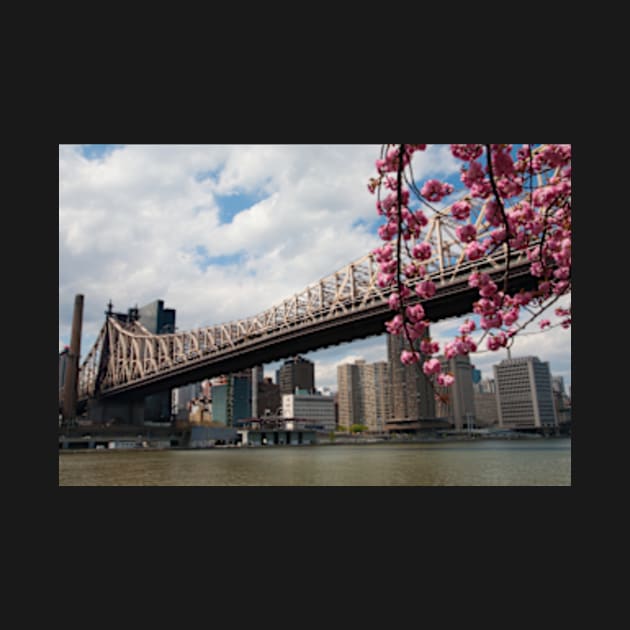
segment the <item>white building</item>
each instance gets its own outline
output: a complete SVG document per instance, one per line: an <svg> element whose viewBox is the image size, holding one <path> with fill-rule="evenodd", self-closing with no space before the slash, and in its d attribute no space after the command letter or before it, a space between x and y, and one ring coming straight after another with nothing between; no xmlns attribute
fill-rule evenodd
<svg viewBox="0 0 630 630"><path fill-rule="evenodd" d="M548 362L541 362L537 357L530 356L503 360L500 364L493 366L497 391L497 407L499 418L499 425L504 428L516 429L523 428L553 428L557 426L557 418L553 400L551 375Z"/></svg>
<svg viewBox="0 0 630 630"><path fill-rule="evenodd" d="M282 397L282 410L284 419L298 419L305 420L309 424L320 426L322 431L330 432L335 430L335 409L334 398L316 394L298 393L293 394L284 394Z"/></svg>

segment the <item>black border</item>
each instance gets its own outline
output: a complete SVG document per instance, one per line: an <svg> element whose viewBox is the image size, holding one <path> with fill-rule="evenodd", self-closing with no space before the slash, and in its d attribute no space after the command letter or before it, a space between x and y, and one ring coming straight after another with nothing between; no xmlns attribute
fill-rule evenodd
<svg viewBox="0 0 630 630"><path fill-rule="evenodd" d="M54 453L56 442L53 430L48 435L50 409L56 398L56 387L48 376L57 374L52 364L59 350L51 347L58 334L48 329L46 310L39 308L35 311L35 329L41 332L51 365L44 368L46 396L34 401L39 410L28 418L39 426L40 417L46 429L38 441L37 474L46 487L57 485L57 493L50 493L52 514L58 515L57 539L85 531L123 542L125 532L142 532L144 542L159 542L163 534L179 538L197 530L200 522L209 522L209 541L220 522L221 541L235 541L214 546L238 553L239 541L251 539L255 533L269 532L330 550L330 544L352 552L358 546L376 544L377 548L403 554L422 549L425 554L452 546L475 546L474 536L511 545L561 540L571 529L575 488L355 488L223 488L165 489L59 488ZM395 139L427 133L465 140L492 134L467 112L462 99L434 106L442 113L440 126L422 98L410 103L404 117L380 107L387 96L375 85L351 102L333 95L327 103L321 96L310 104L308 117L301 113L299 97L284 100L276 95L264 104L250 94L231 94L209 109L208 101L169 111L167 118L173 126L170 132L163 132L166 108L144 120L147 108L136 105L127 111L120 103L113 112L102 109L97 113L85 107L77 125L74 110L57 134L56 142L102 139L131 142L160 141L206 143L250 142L252 137L264 142L303 141L318 135L326 141L371 136ZM52 259L55 228L58 234L53 183L38 190L42 224L48 227L35 231L40 261ZM511 135L538 140L570 140L570 132L552 123L540 127L523 112L526 130L520 119ZM38 271L38 304L46 304L55 294L54 265L43 264ZM576 471L577 459L585 456L578 443L589 439L578 422L585 415L581 408L574 414L573 463L573 485L584 480ZM574 351L572 347L572 392L581 406L587 403L584 389L576 381ZM46 171L54 172L58 144L46 145ZM380 131L382 118L394 117L392 128ZM302 131L312 123L320 126L320 131ZM295 133L292 115L300 121L300 131ZM22 400L32 400L30 383ZM494 136L506 134L494 122ZM178 130L182 119L189 129Z"/></svg>

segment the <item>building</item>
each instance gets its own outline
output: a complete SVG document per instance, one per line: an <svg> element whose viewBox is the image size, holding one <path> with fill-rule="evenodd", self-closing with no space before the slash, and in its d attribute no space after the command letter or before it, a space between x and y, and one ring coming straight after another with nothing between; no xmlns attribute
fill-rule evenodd
<svg viewBox="0 0 630 630"><path fill-rule="evenodd" d="M444 373L451 373L455 379L454 383L448 388L440 388L441 392L448 397L448 402L438 401L436 413L438 417L445 418L459 431L474 427L475 411L475 406L473 388L473 368L468 355L459 355L450 359L443 357L439 358Z"/></svg>
<svg viewBox="0 0 630 630"><path fill-rule="evenodd" d="M334 401L333 397L323 396L319 394L311 394L302 390L298 390L298 392L293 394L284 394L282 397L282 406L283 418L288 419L294 419L306 421L306 427L317 426L320 431L328 432L335 430L335 414Z"/></svg>
<svg viewBox="0 0 630 630"><path fill-rule="evenodd" d="M69 348L67 345L59 354L59 390L63 389L65 382L65 376L67 368L69 352Z"/></svg>
<svg viewBox="0 0 630 630"><path fill-rule="evenodd" d="M252 404L252 416L255 417L278 414L282 404L279 385L273 383L271 377L264 377L263 380L253 384L252 388L255 384L257 395L257 410Z"/></svg>
<svg viewBox="0 0 630 630"><path fill-rule="evenodd" d="M317 443L317 436L315 430L307 428L305 424L290 421L268 424L257 421L254 421L244 424L238 428L239 442L244 446L258 446L311 445Z"/></svg>
<svg viewBox="0 0 630 630"><path fill-rule="evenodd" d="M174 333L176 330L175 323L176 309L165 309L163 300L156 300L136 310L138 314L138 321L150 332L154 334L163 334Z"/></svg>
<svg viewBox="0 0 630 630"><path fill-rule="evenodd" d="M498 420L497 399L496 393L492 392L485 392L476 390L473 392L475 411L475 425L478 427L488 427L498 425L499 419Z"/></svg>
<svg viewBox="0 0 630 630"><path fill-rule="evenodd" d="M364 416L363 403L361 374L359 366L361 362L357 362L354 364L342 364L337 366L337 378L338 392L337 396L338 412L338 422L339 426L349 430L353 424L362 424Z"/></svg>
<svg viewBox="0 0 630 630"><path fill-rule="evenodd" d="M300 356L286 360L282 366L276 371L276 381L280 388L280 395L295 393L296 388L310 392L315 392L314 375L314 363Z"/></svg>
<svg viewBox="0 0 630 630"><path fill-rule="evenodd" d="M517 429L554 429L557 425L557 418L553 400L551 376L548 363L540 361L537 357L528 356L503 360L500 364L493 366L497 391L497 406L499 418L499 424L502 428Z"/></svg>
<svg viewBox="0 0 630 630"><path fill-rule="evenodd" d="M175 325L176 311L172 309L164 309L164 300L156 300L140 308L136 307L128 309L128 313L113 313L111 301L108 306L107 315L116 317L120 321L124 322L137 321L152 334L163 334L174 333L176 329ZM171 391L164 391L145 397L144 402L144 421L155 422L169 422L171 418Z"/></svg>
<svg viewBox="0 0 630 630"><path fill-rule="evenodd" d="M249 376L244 374L232 374L220 380L213 380L212 385L212 420L216 423L220 423L230 427L236 422L240 420L247 419L252 417L251 397L251 386Z"/></svg>
<svg viewBox="0 0 630 630"><path fill-rule="evenodd" d="M191 402L196 399L202 396L202 387L201 383L192 383L172 390L172 412L175 417L176 421L187 421L191 410Z"/></svg>
<svg viewBox="0 0 630 630"><path fill-rule="evenodd" d="M473 386L477 385L481 382L482 378L482 372L473 365L471 374L472 378Z"/></svg>
<svg viewBox="0 0 630 630"><path fill-rule="evenodd" d="M558 424L570 422L571 418L571 405L570 400L566 392L564 384L564 380L562 376L552 376L552 388L554 403Z"/></svg>
<svg viewBox="0 0 630 630"><path fill-rule="evenodd" d="M412 365L405 365L401 363L400 357L403 349L409 349L409 344L398 335L391 335L387 334L387 353L390 372L391 412L394 419L412 418L416 419L425 418L434 418L436 413L434 393L431 384L422 371L422 354L420 362ZM414 344L414 349L418 352L419 344L419 339Z"/></svg>
<svg viewBox="0 0 630 630"><path fill-rule="evenodd" d="M367 426L368 430L382 432L386 421L392 417L391 401L390 370L387 362L382 361L369 364L365 364L359 368L362 372L361 381L362 391L363 423Z"/></svg>
<svg viewBox="0 0 630 630"><path fill-rule="evenodd" d="M474 392L483 393L496 393L496 385L494 379L483 379L476 383L473 380L473 388Z"/></svg>

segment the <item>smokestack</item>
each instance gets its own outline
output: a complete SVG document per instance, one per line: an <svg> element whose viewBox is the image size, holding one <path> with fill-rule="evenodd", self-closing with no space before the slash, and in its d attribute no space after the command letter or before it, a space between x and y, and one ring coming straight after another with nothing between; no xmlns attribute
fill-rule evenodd
<svg viewBox="0 0 630 630"><path fill-rule="evenodd" d="M63 399L63 412L64 420L72 419L76 417L78 376L80 352L80 347L82 320L83 304L84 296L80 294L75 296L73 319L71 333L71 341L66 369Z"/></svg>

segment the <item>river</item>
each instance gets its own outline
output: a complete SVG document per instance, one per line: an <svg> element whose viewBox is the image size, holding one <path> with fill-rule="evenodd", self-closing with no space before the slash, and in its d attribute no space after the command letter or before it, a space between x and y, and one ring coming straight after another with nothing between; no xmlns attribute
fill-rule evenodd
<svg viewBox="0 0 630 630"><path fill-rule="evenodd" d="M59 486L392 486L504 486L571 485L571 440L567 438L540 438L542 439L449 441L436 443L381 443L357 445L332 445L244 448L218 448L202 450L123 451L94 451L59 454Z"/></svg>

